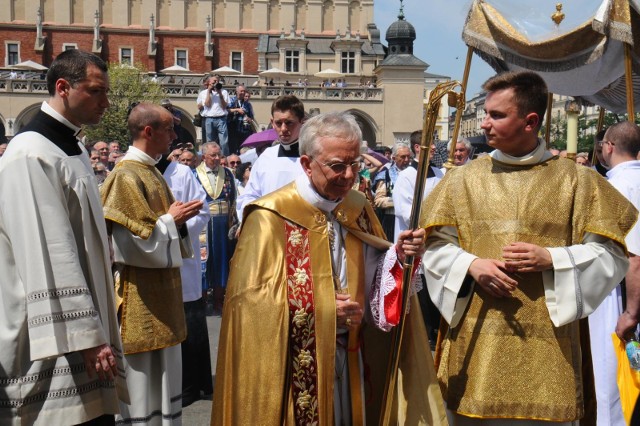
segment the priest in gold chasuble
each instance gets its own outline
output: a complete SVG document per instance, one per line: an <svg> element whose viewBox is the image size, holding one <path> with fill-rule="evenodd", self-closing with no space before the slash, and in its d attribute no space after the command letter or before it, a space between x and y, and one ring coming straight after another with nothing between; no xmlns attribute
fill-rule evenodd
<svg viewBox="0 0 640 426"><path fill-rule="evenodd" d="M330 113L313 117L303 126L300 136L301 163L305 173L288 185L245 207L243 226L232 262L223 315L211 420L214 425L277 424L360 425L377 423L389 351L389 334L377 329L386 313L373 300L383 301L385 293L375 280L376 267L386 255L420 254L423 246L423 231L404 231L396 248L387 243L375 214L363 195L350 189L356 176L360 153L361 133L353 116L343 113ZM428 342L417 300L414 295L403 341L397 399L397 423L402 424L447 425L441 394L437 384Z"/></svg>
<svg viewBox="0 0 640 426"><path fill-rule="evenodd" d="M429 294L449 325L436 355L438 375L447 407L456 424L533 424L551 421L567 424L582 419L582 424L595 424L593 381L586 321L579 321L591 313L625 274L628 264L623 238L637 219L637 211L629 202L594 171L549 153L537 137L547 101L546 85L537 74L529 72L501 74L487 81L486 117L482 123L489 145L497 149L489 155L448 172L426 201L420 223L428 232L427 249L423 259Z"/></svg>
<svg viewBox="0 0 640 426"><path fill-rule="evenodd" d="M132 110L128 120L128 125L133 142L125 156L105 181L101 189L104 214L113 239L114 259L117 270L115 284L117 306L127 367L127 383L131 396L131 404L121 404L121 413L115 420L127 424L141 421L153 424L170 424L181 415L182 405L181 349L179 344L186 338L186 327L183 307L180 268L183 256L187 258L191 244L184 222L199 213L203 201L176 202L166 182L155 166L161 155L167 152L170 144L175 138L172 114L158 105L141 103Z"/></svg>

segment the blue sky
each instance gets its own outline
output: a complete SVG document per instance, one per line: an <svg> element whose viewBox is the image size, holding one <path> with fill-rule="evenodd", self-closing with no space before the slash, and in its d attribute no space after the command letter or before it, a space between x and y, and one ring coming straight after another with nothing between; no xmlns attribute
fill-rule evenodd
<svg viewBox="0 0 640 426"><path fill-rule="evenodd" d="M471 4L471 0L404 0L404 7L405 19L415 27L417 37L414 43L414 55L430 65L426 72L448 76L456 80L462 80L467 49L461 38L462 31L467 12ZM384 39L387 28L397 19L400 5L399 0L376 0L374 7L374 21L380 30L383 43L387 44ZM467 93L467 99L479 91L483 82L493 74L493 70L483 61L474 54L471 65L471 69Z"/></svg>

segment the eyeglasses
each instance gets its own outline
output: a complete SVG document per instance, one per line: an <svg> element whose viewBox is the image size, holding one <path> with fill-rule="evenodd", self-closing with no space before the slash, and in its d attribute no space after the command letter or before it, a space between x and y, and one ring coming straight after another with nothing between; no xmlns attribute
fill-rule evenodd
<svg viewBox="0 0 640 426"><path fill-rule="evenodd" d="M317 162L317 163L330 168L334 173L339 174L344 174L349 167L354 171L359 171L361 159L357 159L356 161L349 163L336 162L334 163L325 163L321 162L314 158L312 159Z"/></svg>
<svg viewBox="0 0 640 426"><path fill-rule="evenodd" d="M235 165L239 165L243 162L239 161L229 161L229 164L233 166Z"/></svg>

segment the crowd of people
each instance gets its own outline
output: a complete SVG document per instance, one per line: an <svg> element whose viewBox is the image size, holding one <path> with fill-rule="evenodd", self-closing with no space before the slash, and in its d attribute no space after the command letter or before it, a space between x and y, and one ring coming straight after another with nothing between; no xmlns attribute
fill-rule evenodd
<svg viewBox="0 0 640 426"><path fill-rule="evenodd" d="M0 424L180 424L182 407L212 395L211 424L372 424L391 406L391 421L406 424L504 425L571 424L581 419L600 425L624 425L612 335L623 341L632 338L640 317L640 227L636 224L640 199L640 127L630 122L617 123L597 136L597 169L578 154L574 162L549 149L538 136L546 108L547 90L544 81L533 72L507 72L486 81L486 116L482 124L491 153L475 157L468 139L430 144L419 226L413 230L411 215L422 141L421 130L383 152L369 150L354 116L340 111L309 116L299 98L287 94L272 102L270 123L278 136L249 161L243 161L239 148L252 131L244 126L254 113L242 84L231 97L213 76L196 100L203 118L203 143L198 147L177 137L181 118L169 101L133 105L126 120L130 141L98 141L86 147L76 138L83 125L96 125L109 105L107 64L90 53L70 49L57 56L46 75L50 100L0 154L0 190L7 201L0 208L1 297L0 348ZM404 320L397 391L386 396L387 364L394 347L389 333ZM222 316L217 366L213 383L206 315ZM408 314L402 319L402 285L411 285ZM412 268L411 283L401 282L403 268ZM451 149L453 165L445 163Z"/></svg>

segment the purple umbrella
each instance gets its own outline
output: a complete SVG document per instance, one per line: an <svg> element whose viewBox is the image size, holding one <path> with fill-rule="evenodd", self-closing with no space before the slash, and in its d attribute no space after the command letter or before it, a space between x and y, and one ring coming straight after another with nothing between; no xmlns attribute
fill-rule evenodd
<svg viewBox="0 0 640 426"><path fill-rule="evenodd" d="M251 135L241 144L241 148L242 147L256 148L263 145L269 145L278 138L277 132L273 129L268 129Z"/></svg>
<svg viewBox="0 0 640 426"><path fill-rule="evenodd" d="M372 156L378 160L383 164L385 164L390 161L383 155L375 151L370 148L368 148L368 150L367 154Z"/></svg>

